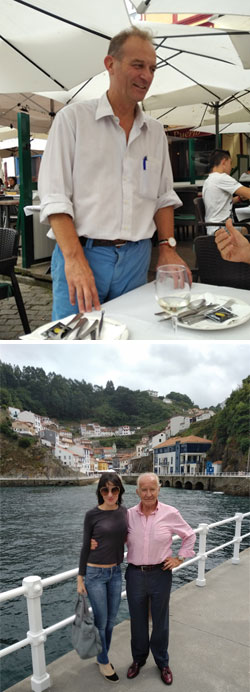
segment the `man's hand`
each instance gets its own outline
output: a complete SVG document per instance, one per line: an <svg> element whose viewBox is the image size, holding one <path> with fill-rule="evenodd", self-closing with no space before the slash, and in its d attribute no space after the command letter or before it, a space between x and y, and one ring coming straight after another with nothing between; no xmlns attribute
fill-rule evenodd
<svg viewBox="0 0 250 692"><path fill-rule="evenodd" d="M93 305L96 310L100 310L100 302L96 287L93 273L82 251L82 247L80 245L80 252L75 255L76 256L65 257L65 275L68 283L70 303L74 306L76 297L77 299L79 308L79 312L90 312Z"/></svg>
<svg viewBox="0 0 250 692"><path fill-rule="evenodd" d="M182 560L178 560L180 559L177 557L168 557L164 562L164 566L162 567L163 571L167 570L167 569L171 570L176 567L178 567L181 563L182 565Z"/></svg>
<svg viewBox="0 0 250 692"><path fill-rule="evenodd" d="M65 273L69 290L70 304L75 305L76 297L78 301L79 312L91 312L93 305L96 310L100 310L100 303L95 283L94 276L86 258L75 229L74 223L71 217L66 214L52 214L49 219L58 244L63 254L65 262Z"/></svg>
<svg viewBox="0 0 250 692"><path fill-rule="evenodd" d="M84 582L83 577L80 575L78 575L77 578L77 592L81 595L87 595L87 591Z"/></svg>
<svg viewBox="0 0 250 692"><path fill-rule="evenodd" d="M250 263L250 244L246 238L236 229L234 227L231 219L227 219L226 224L227 231L222 228L215 232L215 241L223 259L228 261L237 262L243 262Z"/></svg>
<svg viewBox="0 0 250 692"><path fill-rule="evenodd" d="M192 274L190 269L186 263L178 254L175 250L167 245L159 245L159 251L158 260L156 270L160 265L170 264L174 264L181 265L185 266L190 284L192 286Z"/></svg>

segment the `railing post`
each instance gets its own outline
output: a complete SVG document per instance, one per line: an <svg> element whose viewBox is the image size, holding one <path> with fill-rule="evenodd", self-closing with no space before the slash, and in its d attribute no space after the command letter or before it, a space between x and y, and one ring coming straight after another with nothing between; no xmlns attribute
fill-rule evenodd
<svg viewBox="0 0 250 692"><path fill-rule="evenodd" d="M42 692L50 687L50 677L46 670L46 663L45 658L44 643L46 640L46 636L43 630L42 622L41 603L40 599L43 589L40 576L30 576L24 578L22 583L25 588L25 596L27 600L27 605L29 625L29 631L27 632L27 636L30 642L31 648L33 670L33 674L31 678L31 689L35 692Z"/></svg>
<svg viewBox="0 0 250 692"><path fill-rule="evenodd" d="M209 529L208 524L202 523L198 526L199 530L199 549L198 554L200 558L198 562L198 577L196 580L196 585L202 587L206 585L205 573L206 551L206 537Z"/></svg>
<svg viewBox="0 0 250 692"><path fill-rule="evenodd" d="M234 550L232 560L232 564L238 564L240 561L239 553L241 532L241 526L243 517L243 513L236 513L235 516L236 521L235 530L235 534L234 539L235 537L236 541L234 544Z"/></svg>

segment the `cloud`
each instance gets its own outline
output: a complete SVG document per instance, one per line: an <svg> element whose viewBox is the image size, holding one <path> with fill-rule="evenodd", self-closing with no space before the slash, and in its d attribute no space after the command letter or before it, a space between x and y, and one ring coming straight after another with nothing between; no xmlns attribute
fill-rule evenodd
<svg viewBox="0 0 250 692"><path fill-rule="evenodd" d="M2 361L14 365L40 367L47 373L56 372L66 377L105 386L108 379L112 380L115 387L122 386L140 390L155 389L161 396L173 391L185 393L197 404L204 407L221 403L249 374L249 342L226 342L222 341L210 342L177 342L165 343L159 342L125 341L110 344L88 343L58 344L0 344L0 356Z"/></svg>

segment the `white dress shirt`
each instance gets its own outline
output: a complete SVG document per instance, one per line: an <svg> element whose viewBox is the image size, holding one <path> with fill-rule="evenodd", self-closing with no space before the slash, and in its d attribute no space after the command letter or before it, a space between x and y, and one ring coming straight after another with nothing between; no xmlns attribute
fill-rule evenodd
<svg viewBox="0 0 250 692"><path fill-rule="evenodd" d="M209 222L218 223L217 227L207 225L207 234L211 235L222 225L225 220L231 216L232 206L232 197L233 195L241 185L241 184L232 177L225 173L212 172L205 181L202 190L202 195L205 206L205 220L208 225Z"/></svg>
<svg viewBox="0 0 250 692"><path fill-rule="evenodd" d="M101 98L82 103L70 105L58 112L52 127L43 156L39 176L39 194L41 201L41 222L48 222L49 214L64 213L72 217L78 235L99 239L122 239L134 241L152 237L156 227L153 218L159 208L170 206L179 207L182 203L173 189L173 180L166 135L161 124L141 111L139 107L127 143L125 133L113 111L105 93ZM55 237L50 228L49 237Z"/></svg>

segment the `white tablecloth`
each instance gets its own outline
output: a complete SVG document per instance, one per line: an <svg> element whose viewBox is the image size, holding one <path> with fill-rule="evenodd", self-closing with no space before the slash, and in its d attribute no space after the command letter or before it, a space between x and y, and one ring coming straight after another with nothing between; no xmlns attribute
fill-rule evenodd
<svg viewBox="0 0 250 692"><path fill-rule="evenodd" d="M225 329L220 329L207 332L196 329L187 329L178 325L177 332L174 332L170 320L160 322L158 317L153 314L161 310L155 298L154 287L154 282L151 282L122 296L104 304L105 315L120 321L128 326L129 334L129 339L136 340L219 340L223 339L228 340L246 340L250 339L250 319L242 325ZM250 291L238 289L193 283L191 294L192 301L196 294L207 293L243 300L250 306Z"/></svg>

